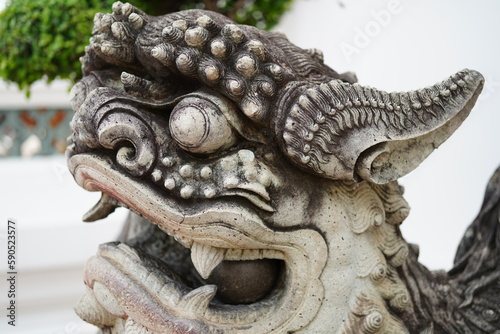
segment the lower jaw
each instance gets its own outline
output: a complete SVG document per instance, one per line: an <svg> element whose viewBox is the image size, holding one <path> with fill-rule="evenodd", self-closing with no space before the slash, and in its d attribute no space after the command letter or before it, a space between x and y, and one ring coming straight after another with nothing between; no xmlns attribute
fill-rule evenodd
<svg viewBox="0 0 500 334"><path fill-rule="evenodd" d="M174 275L157 265L154 260L141 255L135 250L123 243L109 243L100 246L98 254L88 261L85 271L85 282L98 303L108 312L111 317L132 319L136 323L147 329L160 332L175 332L182 328L188 333L210 333L214 332L232 333L259 333L260 323L269 316L279 311L286 294L283 290L276 290L262 300L248 305L231 305L219 303L212 299L216 292L216 285L205 285L193 290L178 282ZM87 321L103 328L107 323L97 323L84 314L89 311L80 310L86 306L79 305L76 312Z"/></svg>

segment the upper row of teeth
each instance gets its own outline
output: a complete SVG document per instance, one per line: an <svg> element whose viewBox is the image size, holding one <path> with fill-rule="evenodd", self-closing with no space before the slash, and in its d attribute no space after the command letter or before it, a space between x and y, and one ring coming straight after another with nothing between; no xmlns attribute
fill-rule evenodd
<svg viewBox="0 0 500 334"><path fill-rule="evenodd" d="M193 242L191 246L191 258L194 266L202 278L208 279L215 268L223 261L242 261L266 259L283 259L283 255L280 251L265 249L230 249L214 247L196 242Z"/></svg>
<svg viewBox="0 0 500 334"><path fill-rule="evenodd" d="M284 259L283 253L279 251L270 249L258 249L226 248L219 248L193 241L193 239L179 235L175 235L174 239L185 247L191 249L191 257L193 264L202 278L207 279L218 265L223 261L244 261L266 259ZM165 229L160 226L161 229L168 233Z"/></svg>

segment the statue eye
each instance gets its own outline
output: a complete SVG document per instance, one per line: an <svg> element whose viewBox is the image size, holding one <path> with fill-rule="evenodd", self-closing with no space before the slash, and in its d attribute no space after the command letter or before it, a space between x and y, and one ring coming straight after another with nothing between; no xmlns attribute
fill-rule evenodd
<svg viewBox="0 0 500 334"><path fill-rule="evenodd" d="M182 149L194 153L200 153L209 154L229 148L235 143L237 138L236 133L229 123L224 115L216 104L209 100L198 97L189 97L184 99L176 105L171 114L170 119L169 126L172 137Z"/></svg>

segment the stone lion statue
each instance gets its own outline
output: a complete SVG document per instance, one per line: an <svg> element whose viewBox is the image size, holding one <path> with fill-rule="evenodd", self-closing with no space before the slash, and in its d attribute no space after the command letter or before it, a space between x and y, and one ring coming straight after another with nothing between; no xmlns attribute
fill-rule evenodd
<svg viewBox="0 0 500 334"><path fill-rule="evenodd" d="M67 154L69 168L77 183L86 190L102 192L101 200L83 217L87 222L104 218L120 206L132 211L120 240L101 245L86 265L84 280L88 291L75 307L80 318L99 327L103 333L421 333L500 333L499 226L500 171L493 177L482 210L459 246L453 270L432 272L417 262L418 246L406 243L398 228L410 212L397 179L413 170L460 126L471 110L483 86L484 78L476 71L464 69L435 85L413 91L390 93L359 84L352 73L340 74L324 64L320 50L304 50L290 43L284 35L237 24L216 13L192 9L155 18L128 4L114 3L111 14L96 14L91 41L82 60L84 77L72 90L72 106L75 112Z"/></svg>

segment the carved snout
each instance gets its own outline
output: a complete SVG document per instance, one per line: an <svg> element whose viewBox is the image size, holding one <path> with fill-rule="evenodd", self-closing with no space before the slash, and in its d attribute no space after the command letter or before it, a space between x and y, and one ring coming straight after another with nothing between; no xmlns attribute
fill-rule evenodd
<svg viewBox="0 0 500 334"><path fill-rule="evenodd" d="M389 93L372 88L335 80L306 89L300 93L277 126L278 137L283 150L295 164L306 170L330 179L349 180L358 180L362 179L381 184L397 179L415 169L426 157L452 134L469 114L482 88L484 79L480 73L472 70L464 70L433 86L409 92Z"/></svg>

